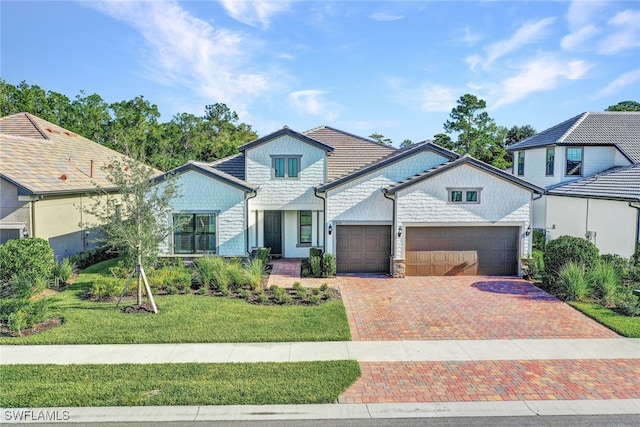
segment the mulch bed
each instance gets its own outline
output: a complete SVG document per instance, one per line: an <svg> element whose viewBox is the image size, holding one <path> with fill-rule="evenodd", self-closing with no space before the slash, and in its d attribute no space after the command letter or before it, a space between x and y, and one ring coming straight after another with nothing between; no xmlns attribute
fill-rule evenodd
<svg viewBox="0 0 640 427"><path fill-rule="evenodd" d="M48 330L61 325L64 323L64 318L53 318L37 324L29 328L25 329L19 334L15 332L10 331L6 326L0 327L0 336L11 337L26 336L31 335Z"/></svg>

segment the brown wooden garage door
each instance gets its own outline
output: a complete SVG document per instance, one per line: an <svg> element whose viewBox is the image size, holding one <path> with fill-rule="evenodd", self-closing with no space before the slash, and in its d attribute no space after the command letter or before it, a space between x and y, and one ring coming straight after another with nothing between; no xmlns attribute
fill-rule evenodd
<svg viewBox="0 0 640 427"><path fill-rule="evenodd" d="M518 269L518 227L407 227L406 234L406 274L412 276L478 275L491 275L495 276L512 275L517 275Z"/></svg>
<svg viewBox="0 0 640 427"><path fill-rule="evenodd" d="M336 260L336 268L338 273L356 273L389 272L391 236L391 227L378 225L338 225L336 232L337 243Z"/></svg>

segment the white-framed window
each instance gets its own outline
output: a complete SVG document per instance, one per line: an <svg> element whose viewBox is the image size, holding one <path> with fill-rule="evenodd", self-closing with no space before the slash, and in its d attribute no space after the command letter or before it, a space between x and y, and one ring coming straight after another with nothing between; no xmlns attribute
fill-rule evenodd
<svg viewBox="0 0 640 427"><path fill-rule="evenodd" d="M216 253L216 213L203 213L179 212L173 214L173 230L174 254L181 254Z"/></svg>
<svg viewBox="0 0 640 427"><path fill-rule="evenodd" d="M300 171L300 162L301 156L272 156L272 177L281 179L290 178L298 178Z"/></svg>
<svg viewBox="0 0 640 427"><path fill-rule="evenodd" d="M546 151L546 164L545 175L548 176L553 176L554 174L555 162L555 148L547 148Z"/></svg>
<svg viewBox="0 0 640 427"><path fill-rule="evenodd" d="M298 235L299 235L298 241L299 245L311 245L312 241L312 212L308 210L299 211L298 216L299 231Z"/></svg>
<svg viewBox="0 0 640 427"><path fill-rule="evenodd" d="M525 153L524 151L520 151L519 153L518 151L517 166L517 174L518 176L522 176L524 175L525 167Z"/></svg>
<svg viewBox="0 0 640 427"><path fill-rule="evenodd" d="M480 203L480 198L481 188L447 188L448 194L448 202L455 204L476 204Z"/></svg>
<svg viewBox="0 0 640 427"><path fill-rule="evenodd" d="M582 176L583 172L583 147L566 147L566 176Z"/></svg>

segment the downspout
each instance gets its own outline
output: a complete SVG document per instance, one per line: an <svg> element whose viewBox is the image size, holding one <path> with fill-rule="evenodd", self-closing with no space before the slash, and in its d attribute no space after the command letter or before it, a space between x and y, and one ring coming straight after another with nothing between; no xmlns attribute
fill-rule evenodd
<svg viewBox="0 0 640 427"><path fill-rule="evenodd" d="M249 218L249 206L248 201L251 199L256 197L258 188L251 193L246 193L245 194L245 233L246 247L246 251L247 255L251 255L249 244L250 246L250 241ZM249 194L248 198L247 194Z"/></svg>
<svg viewBox="0 0 640 427"><path fill-rule="evenodd" d="M323 201L323 220L324 224L322 228L323 238L322 252L325 253L326 251L326 221L327 217L326 212L326 197L324 197L320 196L318 192L317 187L314 187L314 194L315 196Z"/></svg>
<svg viewBox="0 0 640 427"><path fill-rule="evenodd" d="M640 202L629 202L629 206L633 208L637 209L636 233L635 244L633 250L634 250L633 254L636 255L637 253L640 257ZM636 262L638 261L637 259Z"/></svg>
<svg viewBox="0 0 640 427"><path fill-rule="evenodd" d="M396 239L395 235L397 229L396 218L396 200L395 196L390 196L385 189L382 189L383 195L386 198L392 201L392 228L391 232L392 242L391 253L390 255L392 259L396 257Z"/></svg>

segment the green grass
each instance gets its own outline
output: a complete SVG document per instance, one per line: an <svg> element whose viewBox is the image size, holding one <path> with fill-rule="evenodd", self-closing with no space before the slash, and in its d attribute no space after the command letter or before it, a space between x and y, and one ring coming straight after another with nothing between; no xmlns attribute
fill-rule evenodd
<svg viewBox="0 0 640 427"><path fill-rule="evenodd" d="M0 344L74 344L163 343L239 342L335 341L350 340L350 332L342 300L335 300L316 306L263 306L249 304L243 300L195 295L171 295L156 297L159 314L124 314L115 308L115 303L105 303L82 300L81 297L99 273L108 274L108 267L115 264L116 260L109 260L85 270L74 284L64 291L52 297L51 317L64 317L64 325L33 335L21 337L0 337Z"/></svg>
<svg viewBox="0 0 640 427"><path fill-rule="evenodd" d="M569 302L570 305L590 317L618 333L626 337L633 338L640 338L640 317L630 317L619 314L612 310L595 303L583 302Z"/></svg>
<svg viewBox="0 0 640 427"><path fill-rule="evenodd" d="M303 404L331 403L361 375L357 361L327 361L323 362L210 364L94 365L0 365L0 408L32 407L135 406L188 405Z"/></svg>

